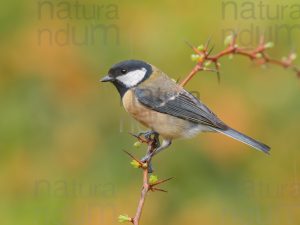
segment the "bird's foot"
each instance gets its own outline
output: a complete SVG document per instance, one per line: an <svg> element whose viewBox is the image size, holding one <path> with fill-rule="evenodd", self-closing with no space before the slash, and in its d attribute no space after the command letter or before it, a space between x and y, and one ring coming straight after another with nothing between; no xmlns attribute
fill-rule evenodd
<svg viewBox="0 0 300 225"><path fill-rule="evenodd" d="M141 162L145 163L150 161L151 159L154 155L155 149L154 151L150 153L150 152L145 155L141 160Z"/></svg>
<svg viewBox="0 0 300 225"><path fill-rule="evenodd" d="M147 143L152 143L154 148L159 148L160 146L159 133L156 132L152 130L147 130L149 131L140 132L136 135L133 135L136 137L140 139L141 139L142 135L145 138Z"/></svg>
<svg viewBox="0 0 300 225"><path fill-rule="evenodd" d="M154 137L152 138L155 138L159 136L160 135L156 132L152 130L149 130L147 131L140 132L136 135L139 137L143 136L147 139L149 139L147 140L151 139L152 134Z"/></svg>
<svg viewBox="0 0 300 225"><path fill-rule="evenodd" d="M153 151L147 153L141 160L141 162L146 163L147 161L148 167L148 173L152 173L153 171L151 160L151 159L154 155L154 152L160 147L159 134L156 132L152 130L148 130L148 131L138 133L138 134L135 136L139 138L142 136L145 138L148 144L151 144L152 148Z"/></svg>

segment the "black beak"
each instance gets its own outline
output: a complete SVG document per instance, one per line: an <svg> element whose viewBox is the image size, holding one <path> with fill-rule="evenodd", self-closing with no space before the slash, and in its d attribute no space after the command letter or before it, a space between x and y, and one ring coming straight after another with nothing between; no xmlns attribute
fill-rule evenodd
<svg viewBox="0 0 300 225"><path fill-rule="evenodd" d="M114 78L113 78L108 75L107 75L100 80L102 82L109 82L114 80Z"/></svg>

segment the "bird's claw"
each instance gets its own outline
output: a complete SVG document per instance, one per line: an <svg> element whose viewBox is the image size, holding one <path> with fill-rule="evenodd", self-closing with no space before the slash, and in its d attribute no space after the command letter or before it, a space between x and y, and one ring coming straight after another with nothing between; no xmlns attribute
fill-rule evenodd
<svg viewBox="0 0 300 225"><path fill-rule="evenodd" d="M151 137L153 134L155 139L155 136L158 136L158 133L152 130L147 130L149 131L139 132L137 135L138 137L143 136L147 139L151 139Z"/></svg>
<svg viewBox="0 0 300 225"><path fill-rule="evenodd" d="M152 130L147 130L149 131L140 132L135 136L139 137L144 136L146 140L151 141L153 141L154 151L150 153L150 152L145 155L140 161L144 163L146 163L147 161L148 167L148 173L152 173L153 171L151 160L151 159L154 154L152 153L156 151L154 150L160 147L159 134L156 132Z"/></svg>
<svg viewBox="0 0 300 225"><path fill-rule="evenodd" d="M157 148L160 146L159 136L159 133L156 132L152 130L147 130L149 131L140 132L136 135L135 136L139 138L142 136L144 136L147 141L155 141L153 142L156 149Z"/></svg>

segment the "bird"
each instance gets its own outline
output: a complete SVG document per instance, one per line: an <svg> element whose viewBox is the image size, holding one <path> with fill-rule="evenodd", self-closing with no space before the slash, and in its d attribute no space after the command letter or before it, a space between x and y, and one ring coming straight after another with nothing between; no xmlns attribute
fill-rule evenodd
<svg viewBox="0 0 300 225"><path fill-rule="evenodd" d="M165 149L169 147L174 139L183 138L190 138L202 132L218 132L250 146L259 151L269 154L270 147L228 126L199 99L186 90L158 68L144 61L143 60L125 60L115 64L109 69L108 74L99 81L104 82L111 82L116 88L119 93L126 112L143 125L151 130L145 133L146 135L157 134L162 138L162 144L153 152L146 155L142 160L144 162Z"/></svg>

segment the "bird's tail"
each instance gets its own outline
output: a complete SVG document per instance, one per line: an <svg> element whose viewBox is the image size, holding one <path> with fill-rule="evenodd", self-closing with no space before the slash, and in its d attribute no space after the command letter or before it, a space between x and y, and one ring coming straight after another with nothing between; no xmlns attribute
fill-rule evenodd
<svg viewBox="0 0 300 225"><path fill-rule="evenodd" d="M216 130L216 131L221 133L232 138L248 145L254 148L267 154L269 154L270 148L270 147L258 141L254 140L254 139L243 134L231 128L229 128L225 130L217 129Z"/></svg>

